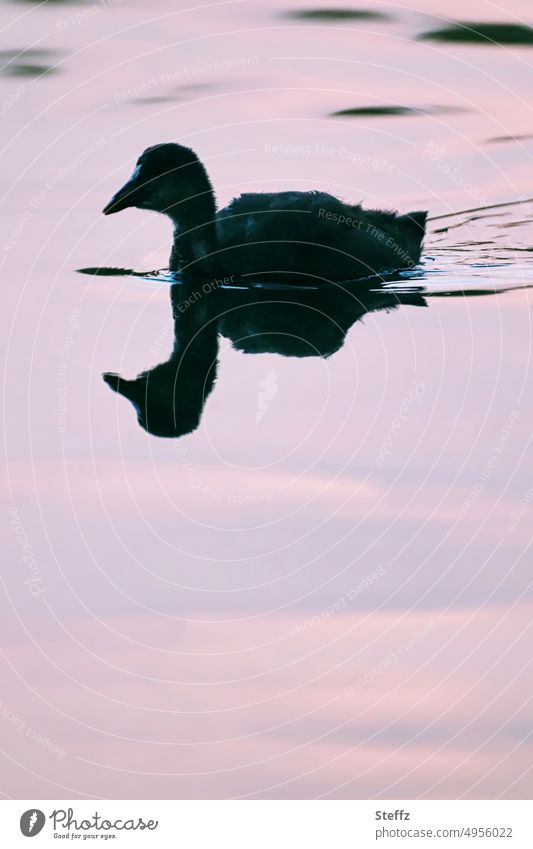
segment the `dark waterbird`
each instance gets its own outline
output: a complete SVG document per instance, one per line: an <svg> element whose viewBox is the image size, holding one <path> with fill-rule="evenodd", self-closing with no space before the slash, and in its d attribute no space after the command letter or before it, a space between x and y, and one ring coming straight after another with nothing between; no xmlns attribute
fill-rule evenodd
<svg viewBox="0 0 533 849"><path fill-rule="evenodd" d="M205 168L193 151L178 144L167 143L148 148L139 158L131 178L114 196L103 211L107 215L132 207L160 212L171 218L174 226L174 238L169 268L174 271L184 269L204 274L231 274L237 277L252 276L257 279L284 279L293 282L319 282L351 280L401 268L411 268L419 261L427 214L421 211L400 215L395 212L363 209L360 205L350 205L327 193L316 191L242 194L223 209L217 212L214 192Z"/></svg>

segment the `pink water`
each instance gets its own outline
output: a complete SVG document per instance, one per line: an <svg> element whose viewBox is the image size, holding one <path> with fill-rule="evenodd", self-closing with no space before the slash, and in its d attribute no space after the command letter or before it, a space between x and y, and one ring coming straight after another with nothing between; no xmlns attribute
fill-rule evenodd
<svg viewBox="0 0 533 849"><path fill-rule="evenodd" d="M165 0L85 4L5 2L0 9L3 46L0 92L4 122L2 193L3 342L6 479L0 634L3 685L0 705L1 793L14 798L345 798L530 798L533 789L531 700L532 340L532 250L533 48L417 41L417 36L454 20L533 23L529 1L475 2L364 3L387 18L323 22L285 16L307 4L247 0L196 5ZM221 340L219 376L198 431L179 440L158 440L139 429L130 406L102 383L101 372L114 370L131 377L166 357L173 341L165 280L81 276L76 268L101 265L147 270L166 266L171 233L165 219L133 209L108 219L100 211L129 173L142 148L165 139L191 145L205 162L222 205L242 190L322 189L368 205L429 210L432 216L498 203L513 204L475 216L466 214L432 223L417 284L428 291L427 307L375 312L353 327L342 350L329 359L242 354ZM416 114L331 117L336 110L365 107L410 106ZM476 297L433 297L464 289L497 292ZM413 286L411 275L395 285Z"/></svg>

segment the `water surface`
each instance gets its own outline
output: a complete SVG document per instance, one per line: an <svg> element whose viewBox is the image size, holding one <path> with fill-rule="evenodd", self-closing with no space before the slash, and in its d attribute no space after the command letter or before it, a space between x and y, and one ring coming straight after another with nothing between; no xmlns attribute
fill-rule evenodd
<svg viewBox="0 0 533 849"><path fill-rule="evenodd" d="M531 594L532 250L532 51L523 29L533 24L529 2L514 0L499 10L491 2L340 5L253 1L200 4L112 0L92 4L4 2L0 10L5 46L1 55L0 98L4 120L2 229L4 398L7 502L4 512L1 735L2 793L17 798L304 798L531 798ZM103 383L103 372L132 378L169 358L174 332L167 275L82 276L76 269L103 266L146 272L167 267L171 233L167 220L133 209L107 220L100 212L146 145L173 140L193 147L207 166L222 205L242 191L318 188L370 206L431 210L423 265L353 299L361 314L341 306L312 344L272 317L266 342L256 324L272 314L260 311L245 330L229 316L216 333L219 367L198 428L178 439L158 439L139 427L132 406ZM466 27L492 39L451 37Z"/></svg>

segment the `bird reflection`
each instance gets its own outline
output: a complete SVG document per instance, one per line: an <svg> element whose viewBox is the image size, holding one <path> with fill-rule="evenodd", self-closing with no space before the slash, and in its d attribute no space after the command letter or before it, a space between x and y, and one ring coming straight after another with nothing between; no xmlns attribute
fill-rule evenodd
<svg viewBox="0 0 533 849"><path fill-rule="evenodd" d="M331 285L307 290L301 287L268 287L246 289L223 285L219 279L210 281L189 277L171 286L170 292L174 329L174 345L168 360L130 380L110 371L102 376L109 387L129 400L135 408L139 424L152 435L163 437L179 437L194 431L199 425L204 407L217 377L219 339L221 335L229 339L235 349L250 354L273 353L289 357L329 357L343 346L348 330L367 313L395 309L401 304L426 307L425 297L417 291L405 292L388 290L384 284L373 281L372 288L357 287L356 292L342 285Z"/></svg>

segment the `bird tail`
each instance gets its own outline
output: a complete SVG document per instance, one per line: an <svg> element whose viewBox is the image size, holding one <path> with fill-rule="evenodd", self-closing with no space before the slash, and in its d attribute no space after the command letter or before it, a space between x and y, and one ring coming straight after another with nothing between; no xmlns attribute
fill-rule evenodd
<svg viewBox="0 0 533 849"><path fill-rule="evenodd" d="M403 216L404 219L411 224L416 231L422 236L425 232L428 213L427 211L413 211Z"/></svg>

